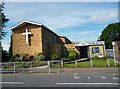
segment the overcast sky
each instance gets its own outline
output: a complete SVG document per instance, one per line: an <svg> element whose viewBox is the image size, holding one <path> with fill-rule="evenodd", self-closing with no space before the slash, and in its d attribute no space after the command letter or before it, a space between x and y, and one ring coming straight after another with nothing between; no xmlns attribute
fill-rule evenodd
<svg viewBox="0 0 120 89"><path fill-rule="evenodd" d="M6 16L9 18L9 22L6 24L8 33L6 37L3 41L2 39L3 48L6 50L8 50L10 41L10 37L12 32L9 29L13 26L24 20L28 20L43 24L59 35L65 36L69 38L71 41L80 42L83 40L86 42L88 42L97 41L97 40L101 33L104 28L109 24L117 22L118 18L118 3L116 2L74 2L51 2L47 3L49 2L15 2L17 3L11 2L6 2L4 11L5 11Z"/></svg>

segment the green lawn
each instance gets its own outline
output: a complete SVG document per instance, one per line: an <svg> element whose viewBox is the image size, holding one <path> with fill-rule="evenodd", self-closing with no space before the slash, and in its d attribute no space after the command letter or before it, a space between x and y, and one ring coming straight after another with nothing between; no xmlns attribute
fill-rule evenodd
<svg viewBox="0 0 120 89"><path fill-rule="evenodd" d="M99 59L93 59L93 67L108 67L107 62L107 60ZM84 61L82 62L78 62L78 67L91 67L90 61ZM75 63L71 63L69 64L64 64L64 68L75 68ZM110 60L110 66L113 67L115 66L114 62ZM56 66L52 66L50 67L56 68L59 66L57 65ZM120 64L117 64L117 67L120 66Z"/></svg>
<svg viewBox="0 0 120 89"><path fill-rule="evenodd" d="M106 67L107 65L107 60L99 59L93 59L93 66L96 67Z"/></svg>

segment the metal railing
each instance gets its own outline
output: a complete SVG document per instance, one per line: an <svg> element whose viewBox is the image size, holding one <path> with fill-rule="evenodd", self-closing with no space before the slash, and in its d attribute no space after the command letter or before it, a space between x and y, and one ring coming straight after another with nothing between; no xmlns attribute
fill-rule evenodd
<svg viewBox="0 0 120 89"><path fill-rule="evenodd" d="M60 70L60 62L58 61L42 61L38 62L8 62L0 63L0 69L1 67L0 73L12 73L27 72L32 72L30 73L35 72L51 72L49 73L54 72L59 72Z"/></svg>

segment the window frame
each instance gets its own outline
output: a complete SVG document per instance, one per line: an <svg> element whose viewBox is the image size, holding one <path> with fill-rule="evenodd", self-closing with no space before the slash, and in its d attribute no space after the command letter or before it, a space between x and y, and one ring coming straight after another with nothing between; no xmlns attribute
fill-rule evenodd
<svg viewBox="0 0 120 89"><path fill-rule="evenodd" d="M92 53L100 53L100 48L98 47L92 47Z"/></svg>

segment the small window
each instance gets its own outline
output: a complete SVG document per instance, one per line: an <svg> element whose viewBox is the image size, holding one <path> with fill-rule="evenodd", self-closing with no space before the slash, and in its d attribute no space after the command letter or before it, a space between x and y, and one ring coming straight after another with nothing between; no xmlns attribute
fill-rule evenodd
<svg viewBox="0 0 120 89"><path fill-rule="evenodd" d="M93 47L92 49L92 53L99 53L99 47Z"/></svg>

